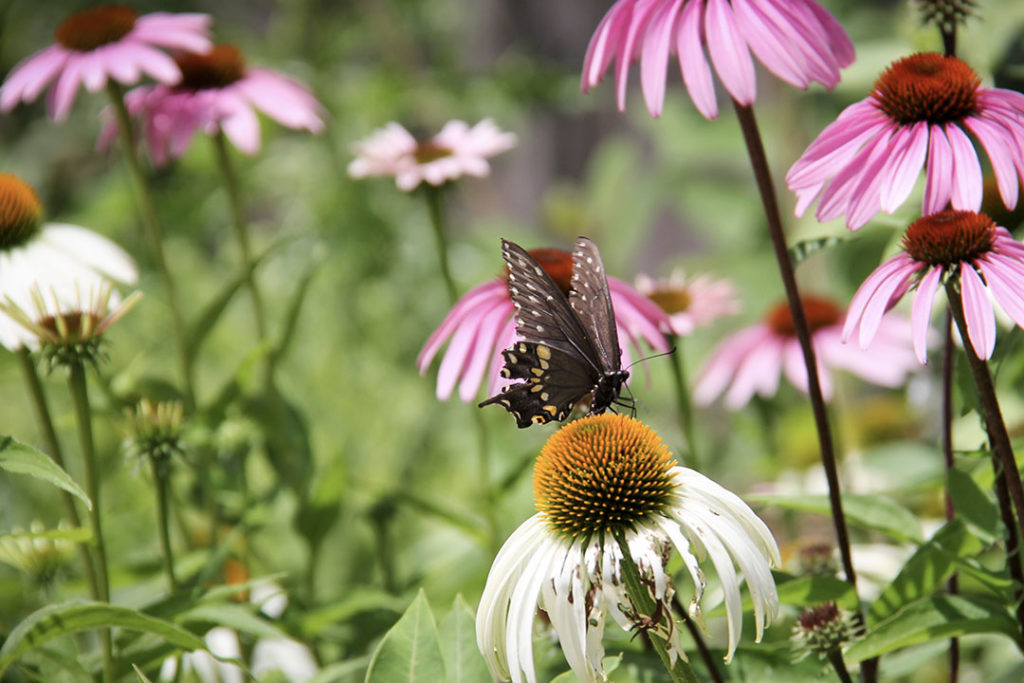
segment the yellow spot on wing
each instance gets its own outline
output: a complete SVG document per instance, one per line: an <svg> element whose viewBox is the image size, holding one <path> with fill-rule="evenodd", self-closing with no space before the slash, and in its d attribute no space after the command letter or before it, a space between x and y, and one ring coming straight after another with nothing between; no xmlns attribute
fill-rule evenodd
<svg viewBox="0 0 1024 683"><path fill-rule="evenodd" d="M536 348L536 353L538 357L543 360L550 360L551 356L551 350L547 347L539 344Z"/></svg>

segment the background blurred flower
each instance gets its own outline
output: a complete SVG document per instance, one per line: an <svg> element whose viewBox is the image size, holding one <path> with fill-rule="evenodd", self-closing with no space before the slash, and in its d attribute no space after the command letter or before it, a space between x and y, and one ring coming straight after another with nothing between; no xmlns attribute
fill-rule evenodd
<svg viewBox="0 0 1024 683"><path fill-rule="evenodd" d="M159 12L140 16L132 8L115 5L103 5L78 12L65 19L55 31L56 43L23 60L12 69L0 91L0 111L10 111L20 102L33 102L52 81L56 82L47 99L47 112L56 122L65 119L73 105L79 85L92 93L105 88L109 77L125 85L134 85L145 74L162 83L174 83L182 77L174 61L159 48L189 52L202 52L209 49L208 29L211 19L206 14Z"/></svg>
<svg viewBox="0 0 1024 683"><path fill-rule="evenodd" d="M544 447L534 468L534 492L538 512L513 532L494 560L477 612L476 629L478 647L497 679L535 681L532 648L534 617L539 607L548 615L570 667L581 681L602 680L603 636L606 614L627 631L635 628L637 615L622 579L622 552L614 536L623 534L640 575L657 605L666 605L674 592L666 566L674 550L679 553L696 587L689 609L691 617L701 622L700 605L706 582L697 557L711 559L724 593L729 635L727 659L731 659L742 630L742 609L736 563L743 573L752 600L757 641L778 610L778 599L770 568L781 563L778 548L768 528L739 497L697 472L677 465L656 432L637 420L617 414L604 414L575 420L554 433ZM680 647L673 628L661 623L659 634L676 653Z"/></svg>
<svg viewBox="0 0 1024 683"><path fill-rule="evenodd" d="M1024 245L1016 241L1005 228L998 226L987 215L966 211L945 211L919 219L909 226L903 238L903 252L882 264L867 277L852 299L842 335L847 340L856 330L861 348L870 344L884 320L883 316L910 288L917 286L912 312L913 347L919 362L926 362L929 322L935 294L941 282L957 281L971 344L980 359L988 359L994 350L996 331L994 310L989 299L989 293L1018 326L1024 326Z"/></svg>
<svg viewBox="0 0 1024 683"><path fill-rule="evenodd" d="M785 182L798 195L797 215L801 215L820 196L816 217L824 222L846 214L846 225L853 230L862 226L881 210L891 214L907 199L923 167L926 175L922 213L931 214L948 208L977 211L981 205L983 193L982 173L977 153L967 133L972 133L988 154L1004 204L1012 210L1018 199L1018 178L1024 181L1024 95L1010 90L982 88L975 72L960 59L934 54L917 54L892 63L878 79L870 96L848 107L827 127L788 171Z"/></svg>
<svg viewBox="0 0 1024 683"><path fill-rule="evenodd" d="M682 269L674 269L669 278L654 279L642 274L636 278L637 290L656 303L668 315L668 325L664 330L678 336L688 336L698 327L706 326L719 317L736 314L741 310L735 289L729 281L724 279L715 279L707 275L701 275L688 279Z"/></svg>
<svg viewBox="0 0 1024 683"><path fill-rule="evenodd" d="M743 105L752 105L757 95L753 53L768 70L791 85L805 89L814 80L832 89L839 81L839 70L854 61L854 46L838 21L814 0L638 0L619 0L605 15L591 39L583 65L582 88L584 92L601 81L612 60L616 60L615 75L618 109L624 111L629 67L634 60L641 62L641 85L650 115L658 117L662 110L669 57L672 52L677 56L686 88L698 111L708 119L717 118L718 110L710 67L704 53L705 45L718 76L734 100Z"/></svg>
<svg viewBox="0 0 1024 683"><path fill-rule="evenodd" d="M460 120L449 121L435 137L419 142L402 126L393 122L378 130L365 140L354 144L352 148L357 157L348 166L348 174L355 179L373 176L394 176L398 187L404 191L411 191L423 182L438 186L466 175L484 177L490 173L488 158L513 148L517 142L515 134L501 131L491 119L484 119L472 127Z"/></svg>
<svg viewBox="0 0 1024 683"><path fill-rule="evenodd" d="M766 398L776 394L781 373L800 391L807 393L807 372L788 306L784 302L771 310L763 321L735 333L724 339L705 364L694 391L694 402L707 406L725 391L725 405L732 410L742 407L756 394ZM830 299L804 295L803 302L817 359L822 391L827 401L833 392L829 368L847 370L867 381L887 387L899 387L909 374L919 368L908 348L911 333L908 321L898 316L887 318L870 348L862 349L842 343L843 310Z"/></svg>
<svg viewBox="0 0 1024 683"><path fill-rule="evenodd" d="M140 87L126 94L125 103L130 115L142 118L145 137L151 158L158 166L183 155L198 130L210 135L222 131L238 149L247 154L255 154L260 148L260 130L257 109L286 127L318 133L324 129L323 111L319 103L303 85L273 70L248 66L242 53L233 45L221 44L204 54L180 54L175 61L181 72L181 80L175 83ZM107 147L118 134L117 123L111 115L98 144Z"/></svg>
<svg viewBox="0 0 1024 683"><path fill-rule="evenodd" d="M469 291L455 305L424 345L417 359L417 365L421 373L425 373L434 357L447 340L449 344L438 373L437 397L447 401L458 382L460 400L473 402L486 372L489 394L496 394L506 380L499 375L504 362L500 352L517 340L513 303L508 292L506 279L502 277L485 283ZM625 368L630 362L629 343L639 352L640 339L661 353L669 350L668 343L661 330L668 325L667 317L657 306L626 283L613 277L607 277L609 286ZM572 254L561 249L545 248L528 251L564 291L569 292L572 270Z"/></svg>
<svg viewBox="0 0 1024 683"><path fill-rule="evenodd" d="M82 304L82 295L112 282L133 283L138 279L134 262L120 247L96 233L74 225L42 223L42 206L34 190L18 177L10 174L0 174L0 303L6 303L25 311L33 311L37 308L36 292L41 293L53 313L66 312ZM38 337L0 310L0 344L13 351L27 344L34 348L38 343Z"/></svg>

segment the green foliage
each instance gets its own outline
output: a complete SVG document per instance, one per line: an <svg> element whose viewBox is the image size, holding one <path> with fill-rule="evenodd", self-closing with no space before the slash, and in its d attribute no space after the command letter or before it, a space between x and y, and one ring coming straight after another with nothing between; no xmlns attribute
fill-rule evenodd
<svg viewBox="0 0 1024 683"><path fill-rule="evenodd" d="M22 443L9 436L0 436L0 468L12 473L28 475L47 482L70 493L80 499L90 509L92 504L84 490L62 469L48 456L32 447Z"/></svg>
<svg viewBox="0 0 1024 683"><path fill-rule="evenodd" d="M366 683L399 681L422 682L446 681L445 663L439 639L438 628L424 591L420 590L416 597L393 628L389 630L376 649L366 674ZM462 660L456 659L456 664Z"/></svg>

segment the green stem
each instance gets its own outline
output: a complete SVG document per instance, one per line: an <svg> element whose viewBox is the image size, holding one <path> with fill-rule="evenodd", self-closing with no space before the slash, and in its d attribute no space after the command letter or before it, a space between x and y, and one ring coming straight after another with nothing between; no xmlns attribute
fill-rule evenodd
<svg viewBox="0 0 1024 683"><path fill-rule="evenodd" d="M435 234L440 269L445 282L451 304L455 303L458 298L456 285L450 269L445 231L445 223L442 199L442 188L427 185L424 190L428 206L430 221Z"/></svg>
<svg viewBox="0 0 1024 683"><path fill-rule="evenodd" d="M161 274L167 294L173 330L177 341L180 369L184 385L185 410L191 411L195 405L195 398L192 362L188 350L186 333L175 283L164 254L162 232L146 177L137 154L131 119L124 101L122 87L112 79L108 81L107 88L117 120L125 161L129 169L134 191L153 257Z"/></svg>
<svg viewBox="0 0 1024 683"><path fill-rule="evenodd" d="M247 224L244 215L237 176L232 165L224 132L219 131L212 136L219 170L229 202L232 222L236 238L241 254L246 275L246 284L249 289L258 340L262 347L269 349L266 323L262 295L254 274L254 263ZM268 387L272 383L274 368L274 355L268 350L265 357L265 383Z"/></svg>
<svg viewBox="0 0 1024 683"><path fill-rule="evenodd" d="M100 483L97 468L97 461L93 437L91 411L89 400L84 366L79 360L70 364L68 381L75 412L81 451L84 465L87 492L92 502L92 508L90 517L96 551L99 601L110 603L107 555L102 531ZM110 628L104 628L100 631L103 653L104 682L111 683L114 678L112 643Z"/></svg>
<svg viewBox="0 0 1024 683"><path fill-rule="evenodd" d="M169 530L169 463L160 461L149 455L157 496L157 517L159 534L165 572L168 578L171 592L176 591L179 586L174 569L174 562Z"/></svg>
<svg viewBox="0 0 1024 683"><path fill-rule="evenodd" d="M670 335L669 342L674 348L672 367L673 371L680 425L689 450L691 463L695 467L699 466L699 460L694 429L692 404L686 374L683 347L683 339L675 335Z"/></svg>
<svg viewBox="0 0 1024 683"><path fill-rule="evenodd" d="M658 607L650 592L642 583L638 569L630 553L624 532L619 529L611 532L622 552L621 573L629 598L638 614L653 619ZM668 643L654 628L646 631L650 641L674 683L697 683L697 679L691 667L679 656L673 662L668 650ZM660 624L661 619L672 619L671 614L664 614L657 620L656 627Z"/></svg>
<svg viewBox="0 0 1024 683"><path fill-rule="evenodd" d="M493 488L491 484L491 472L488 443L489 441L485 418L482 411L471 405L469 407L472 411L476 425L478 444L479 474L483 510L487 528L487 545L492 554L496 554L500 547L497 531L498 529L496 515L493 502Z"/></svg>
<svg viewBox="0 0 1024 683"><path fill-rule="evenodd" d="M37 422L51 459L62 469L67 471L62 449L53 425L44 390L29 350L23 347L17 353L22 368L23 374L32 402ZM99 600L99 588L94 564L87 543L77 543L92 598ZM80 528L82 524L74 498L70 493L62 489L61 493L67 515L70 521L75 527Z"/></svg>
<svg viewBox="0 0 1024 683"><path fill-rule="evenodd" d="M852 683L852 680L843 658L841 650L836 648L827 652L827 657L837 675L842 683Z"/></svg>
<svg viewBox="0 0 1024 683"><path fill-rule="evenodd" d="M950 477L955 463L952 442L953 403L952 399L953 377L953 362L952 313L948 312L946 318L944 327L942 374L942 394L941 415L942 427L941 440L945 466L946 481L945 508L947 521L952 521L955 516L955 510L949 488ZM959 640L954 636L950 639L949 660L949 683L956 683L958 679L960 655ZM958 576L955 572L947 581L947 592L952 595L959 594Z"/></svg>

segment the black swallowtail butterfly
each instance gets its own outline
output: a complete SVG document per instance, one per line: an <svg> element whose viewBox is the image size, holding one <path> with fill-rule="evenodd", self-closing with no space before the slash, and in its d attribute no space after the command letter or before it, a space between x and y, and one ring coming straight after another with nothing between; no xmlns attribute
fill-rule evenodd
<svg viewBox="0 0 1024 683"><path fill-rule="evenodd" d="M629 373L621 368L621 353L607 280L597 247L590 239L579 237L573 252L572 289L567 297L550 276L526 250L507 240L502 240L503 256L508 268L508 288L516 309L517 331L523 340L502 352L505 364L501 372L503 377L524 380L507 386L499 393L478 405L500 404L515 417L520 428L565 419L577 402L590 395L590 414L602 413L616 401Z"/></svg>

